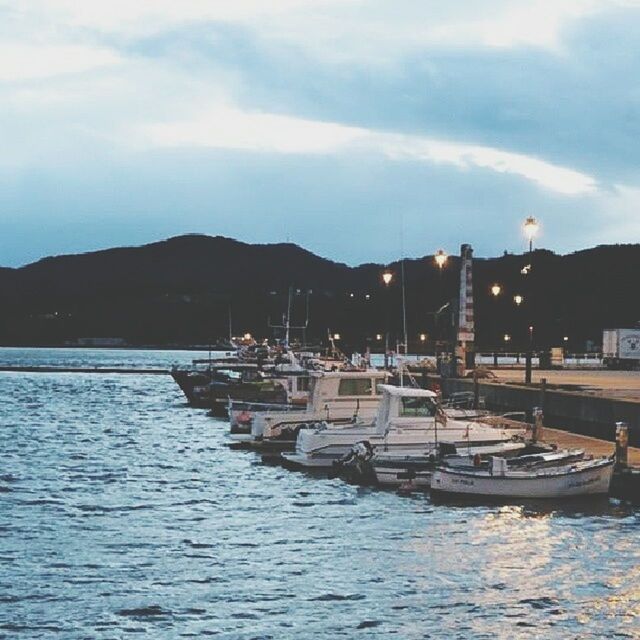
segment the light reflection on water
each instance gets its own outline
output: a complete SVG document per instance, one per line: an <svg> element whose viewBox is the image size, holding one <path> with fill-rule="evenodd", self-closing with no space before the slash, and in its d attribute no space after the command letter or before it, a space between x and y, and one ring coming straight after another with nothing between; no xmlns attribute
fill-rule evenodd
<svg viewBox="0 0 640 640"><path fill-rule="evenodd" d="M447 637L526 638L609 637L614 633L637 635L640 588L639 513L631 508L601 501L568 505L484 506L432 505L426 496L405 497L259 464L254 454L229 450L224 444L224 425L187 406L170 377L150 376L0 373L0 637L120 638L135 632L149 638L216 635L223 638Z"/></svg>

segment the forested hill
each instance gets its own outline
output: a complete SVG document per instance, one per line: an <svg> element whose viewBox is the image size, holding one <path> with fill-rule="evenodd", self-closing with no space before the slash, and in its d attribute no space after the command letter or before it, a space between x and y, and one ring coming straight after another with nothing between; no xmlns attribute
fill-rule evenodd
<svg viewBox="0 0 640 640"><path fill-rule="evenodd" d="M253 245L222 237L186 235L138 247L117 248L84 254L50 257L17 269L0 268L0 344L57 344L80 337L121 337L133 344L201 344L227 334L230 308L234 335L249 332L257 336L272 336L267 323L280 324L290 286L293 290L293 322L301 325L309 314L308 339L322 339L328 330L340 333L342 340L360 348L387 329L399 336L401 323L399 264L389 265L395 276L388 290L381 282L381 272L387 265L369 264L353 267L321 258L293 244ZM512 347L525 340L529 324L536 326L536 340L542 345L560 343L566 334L574 350L582 350L586 340L600 341L602 327L632 326L640 320L640 244L598 247L563 256L541 250L529 255L507 255L473 262L478 341L484 349L500 344L505 333L512 335ZM440 275L432 256L405 261L407 320L410 342L418 346L421 332L431 339L445 336L447 320L442 313L438 329L434 323L434 312L457 294L459 262L452 256ZM489 293L492 283L501 284L502 292L496 298ZM519 307L513 303L513 296L519 293L526 301ZM531 262L530 275L522 276L521 268Z"/></svg>

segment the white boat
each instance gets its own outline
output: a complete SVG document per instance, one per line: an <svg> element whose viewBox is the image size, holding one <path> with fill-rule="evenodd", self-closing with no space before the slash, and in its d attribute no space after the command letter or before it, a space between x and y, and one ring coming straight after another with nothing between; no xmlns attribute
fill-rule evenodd
<svg viewBox="0 0 640 640"><path fill-rule="evenodd" d="M539 467L534 463L528 467L510 468L505 458L493 457L489 469L458 468L442 466L434 471L431 480L431 490L435 495L443 494L489 498L513 498L546 499L573 497L608 493L614 467L614 458L586 459L578 460L573 462Z"/></svg>
<svg viewBox="0 0 640 640"><path fill-rule="evenodd" d="M298 431L304 426L324 421L335 423L353 424L359 421L371 421L375 415L381 396L378 387L387 380L388 374L372 369L367 370L324 372L309 372L308 397L305 410L274 410L270 408L254 411L234 412L235 403L231 400L230 408L231 422L230 439L236 443L260 443L264 448L279 449L294 448Z"/></svg>
<svg viewBox="0 0 640 640"><path fill-rule="evenodd" d="M373 455L370 464L378 486L397 487L410 483L413 487L426 489L430 487L432 474L436 467L443 462L450 466L461 467L472 467L481 463L486 460L488 456L515 456L526 450L528 445L523 441L508 441L486 446L457 448L453 447L454 453L446 454L439 460L431 453L380 452Z"/></svg>
<svg viewBox="0 0 640 640"><path fill-rule="evenodd" d="M375 420L367 424L340 426L323 423L315 427L299 430L295 452L283 454L283 458L295 466L325 468L332 467L333 463L349 453L354 444L360 441L367 441L378 451L397 451L401 452L434 451L439 440L445 440L459 446L486 446L525 436L525 429L506 426L493 426L472 421L455 420L447 416L438 404L436 394L431 391L413 388L381 385L382 396Z"/></svg>

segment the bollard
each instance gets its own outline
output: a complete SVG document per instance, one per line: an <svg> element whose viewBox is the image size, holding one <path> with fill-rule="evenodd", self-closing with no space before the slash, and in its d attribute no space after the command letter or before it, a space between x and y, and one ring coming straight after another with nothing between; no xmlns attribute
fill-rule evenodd
<svg viewBox="0 0 640 640"><path fill-rule="evenodd" d="M543 429L543 410L539 407L535 407L533 410L533 419L534 421L532 435L532 439L533 443L543 440L544 436Z"/></svg>
<svg viewBox="0 0 640 640"><path fill-rule="evenodd" d="M546 410L546 402L547 382L547 378L541 378L540 385L540 407L544 413Z"/></svg>
<svg viewBox="0 0 640 640"><path fill-rule="evenodd" d="M479 406L479 383L478 378L477 371L474 370L473 379L473 408L478 410Z"/></svg>
<svg viewBox="0 0 640 640"><path fill-rule="evenodd" d="M628 424L621 421L616 423L616 450L615 454L616 458L616 464L621 467L626 467L628 464Z"/></svg>

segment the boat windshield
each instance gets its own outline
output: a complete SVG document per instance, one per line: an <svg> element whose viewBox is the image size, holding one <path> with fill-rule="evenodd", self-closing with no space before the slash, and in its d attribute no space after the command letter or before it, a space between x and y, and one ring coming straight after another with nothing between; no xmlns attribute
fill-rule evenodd
<svg viewBox="0 0 640 640"><path fill-rule="evenodd" d="M338 392L338 396L364 396L371 395L372 389L372 383L371 378L346 378L340 380Z"/></svg>
<svg viewBox="0 0 640 640"><path fill-rule="evenodd" d="M400 410L400 417L431 417L435 416L437 408L436 404L431 397L403 397L402 400Z"/></svg>

